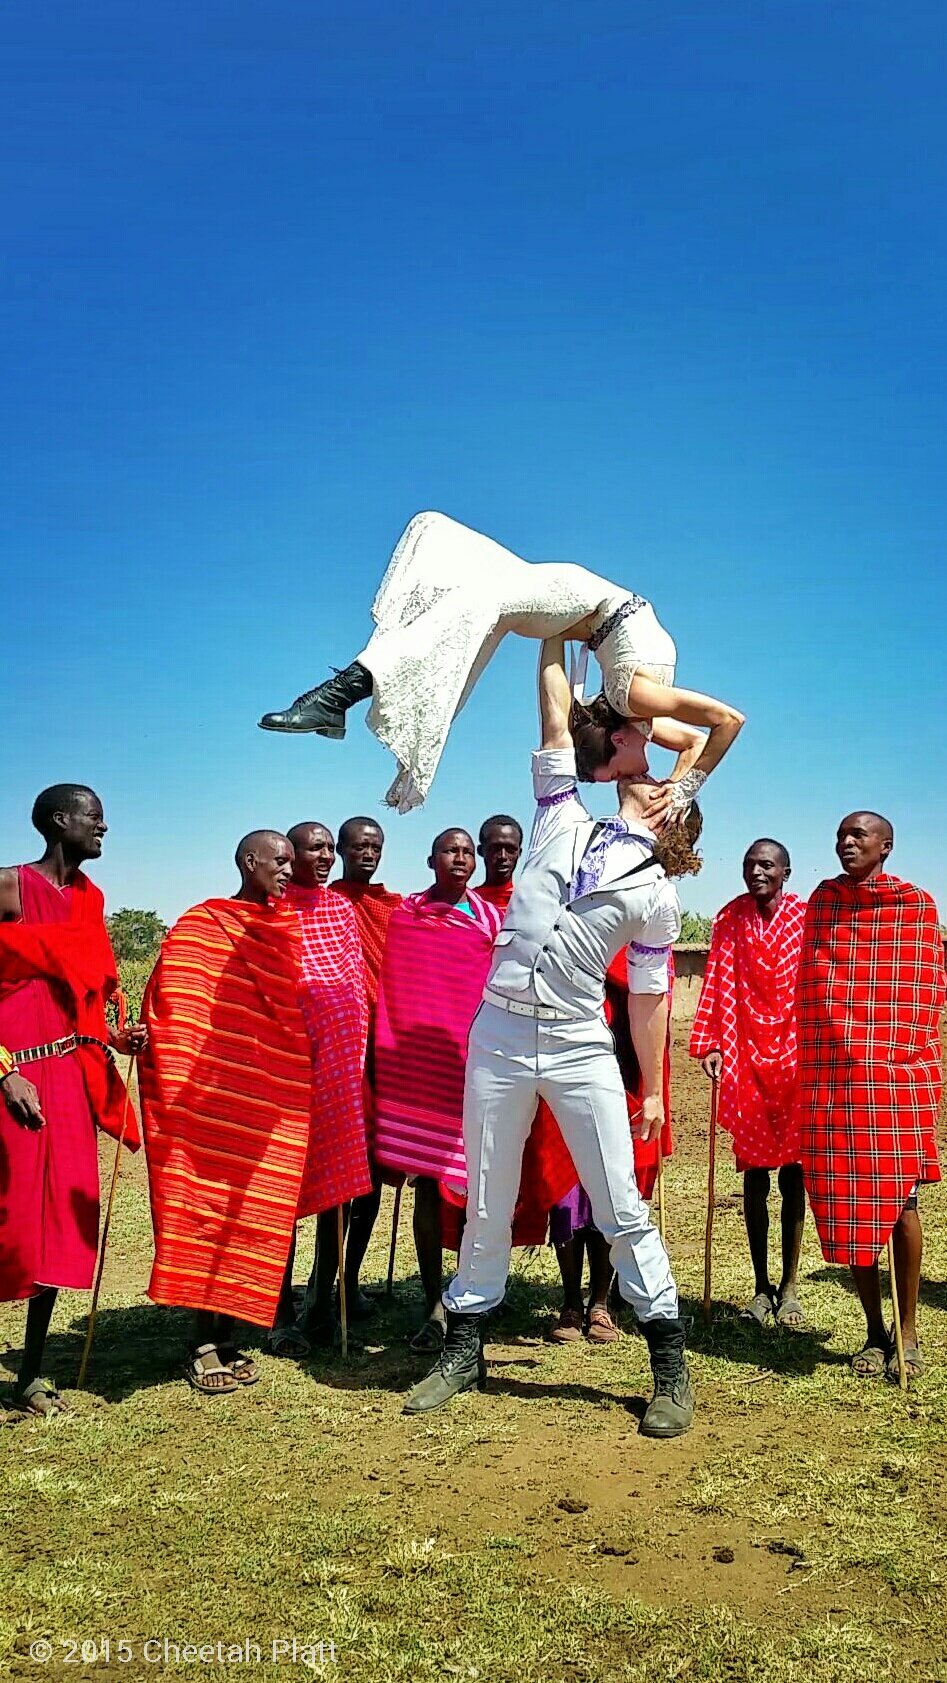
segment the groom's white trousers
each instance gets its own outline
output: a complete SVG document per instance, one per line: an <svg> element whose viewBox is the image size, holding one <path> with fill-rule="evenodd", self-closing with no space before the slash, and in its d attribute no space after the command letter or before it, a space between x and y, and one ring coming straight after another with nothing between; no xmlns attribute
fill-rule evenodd
<svg viewBox="0 0 947 1683"><path fill-rule="evenodd" d="M627 1106L611 1034L603 1019L548 1022L512 1014L485 1001L475 1017L469 1039L464 1098L464 1138L468 1177L467 1213L456 1275L443 1297L447 1309L464 1314L483 1314L503 1301L509 1268L512 1220L519 1189L521 1160L540 1097L554 1114L592 1208L594 1224L608 1240L621 1294L641 1321L678 1317L678 1295L665 1248L636 1186Z"/></svg>

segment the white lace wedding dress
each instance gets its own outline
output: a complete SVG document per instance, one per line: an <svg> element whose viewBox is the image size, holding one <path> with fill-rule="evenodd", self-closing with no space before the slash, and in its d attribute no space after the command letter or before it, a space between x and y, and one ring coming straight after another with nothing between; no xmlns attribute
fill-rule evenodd
<svg viewBox="0 0 947 1683"><path fill-rule="evenodd" d="M673 682L676 648L647 601L577 565L566 563L528 563L487 537L438 512L424 512L410 522L395 549L371 610L377 628L365 650L356 657L373 676L373 698L367 721L372 731L396 758L400 770L385 799L402 813L422 804L431 785L453 721L504 636L511 632L537 639L561 634L590 613L597 615L593 646L602 669L606 693L616 710L628 715L628 686L639 667L665 684Z"/></svg>

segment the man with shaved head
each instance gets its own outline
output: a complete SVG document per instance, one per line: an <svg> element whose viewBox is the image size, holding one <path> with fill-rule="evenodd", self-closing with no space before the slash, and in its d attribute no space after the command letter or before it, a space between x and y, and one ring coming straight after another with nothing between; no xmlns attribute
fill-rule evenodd
<svg viewBox="0 0 947 1683"><path fill-rule="evenodd" d="M140 1023L119 1034L106 1025L105 1006L116 986L117 971L103 917L103 896L81 867L99 858L107 828L100 799L87 785L58 784L44 790L34 802L32 821L44 841L43 855L32 863L0 869L0 1301L28 1299L24 1347L13 1401L25 1411L42 1415L58 1414L65 1407L54 1384L41 1377L47 1333L59 1288L88 1289L92 1285L98 1241L99 1191L96 1127L120 1136L134 1150L140 1143L137 1124L114 1065L113 1048L126 1053L142 1049L146 1032Z"/></svg>
<svg viewBox="0 0 947 1683"><path fill-rule="evenodd" d="M312 1052L300 1002L300 939L298 919L284 902L295 856L288 837L270 828L246 834L235 851L241 886L232 898L212 898L186 912L166 938L142 1006L151 1041L139 1068L156 1248L149 1293L155 1302L194 1308L198 1319L185 1377L200 1394L217 1398L257 1382L257 1365L235 1346L234 1318L268 1328L274 1321L309 1163Z"/></svg>
<svg viewBox="0 0 947 1683"><path fill-rule="evenodd" d="M899 1377L894 1338L882 1312L878 1255L892 1237L907 1377L914 1380L925 1370L916 1323L922 1245L917 1199L919 1183L940 1180L935 1133L942 1082L939 1024L945 996L943 943L935 903L928 893L884 871L895 840L889 820L874 811L857 811L841 820L835 843L843 874L822 883L809 900L797 984L798 1060L797 1102L805 1183L826 1261L849 1265L866 1319L866 1343L852 1358L853 1372L864 1378Z"/></svg>
<svg viewBox="0 0 947 1683"><path fill-rule="evenodd" d="M363 1078L368 1016L362 952L354 911L344 898L328 892L326 885L336 856L331 830L315 820L295 824L288 833L294 851L293 870L285 899L298 918L301 940L301 1003L313 1050L313 1079L309 1153L298 1215L318 1214L317 1257L308 1292L303 1323L297 1326L292 1291L293 1248L290 1252L277 1319L270 1337L270 1348L278 1355L304 1354L312 1342L331 1344L334 1334L332 1291L338 1268L338 1208L371 1193L363 1102Z"/></svg>
<svg viewBox="0 0 947 1683"><path fill-rule="evenodd" d="M799 1129L794 1107L796 1064L795 990L806 903L786 889L792 867L786 845L771 838L759 838L748 847L742 863L746 892L730 901L715 917L703 984L691 1034L690 1051L709 1078L719 1084L718 1123L732 1136L737 1168L743 1175L744 1215L754 1273L754 1292L741 1317L764 1326L771 1318L788 1330L804 1330L805 1318L798 1296L797 1278L805 1211L805 1195L799 1157ZM769 1275L769 1177L776 1172L781 1199L781 1272L775 1285Z"/></svg>

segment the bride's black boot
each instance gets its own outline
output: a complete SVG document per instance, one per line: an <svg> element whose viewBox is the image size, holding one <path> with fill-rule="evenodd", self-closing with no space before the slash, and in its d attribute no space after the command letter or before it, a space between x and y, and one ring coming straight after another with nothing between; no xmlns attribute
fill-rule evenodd
<svg viewBox="0 0 947 1683"><path fill-rule="evenodd" d="M352 705L371 696L373 692L372 675L356 660L335 676L296 698L289 707L282 711L266 713L259 722L261 729L294 733L313 732L334 739L342 739L345 733L345 712Z"/></svg>

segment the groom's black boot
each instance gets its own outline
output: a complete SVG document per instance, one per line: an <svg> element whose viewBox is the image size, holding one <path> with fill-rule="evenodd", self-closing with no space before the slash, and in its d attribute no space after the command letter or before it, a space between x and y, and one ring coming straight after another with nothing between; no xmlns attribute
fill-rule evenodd
<svg viewBox="0 0 947 1683"><path fill-rule="evenodd" d="M408 1395L402 1412L409 1414L419 1414L437 1409L462 1392L475 1387L484 1391L486 1384L486 1364L482 1349L483 1315L460 1315L448 1310L446 1342L437 1363L428 1375Z"/></svg>
<svg viewBox="0 0 947 1683"><path fill-rule="evenodd" d="M342 739L345 733L345 712L352 705L371 696L373 692L372 675L356 660L337 675L298 697L286 710L264 714L259 723L262 729L286 732L313 732L334 739Z"/></svg>
<svg viewBox="0 0 947 1683"><path fill-rule="evenodd" d="M654 1393L641 1422L641 1435L658 1438L669 1438L684 1434L692 1425L695 1408L695 1401L684 1353L685 1342L684 1323L679 1319L654 1319L640 1324L649 1348L654 1385Z"/></svg>

